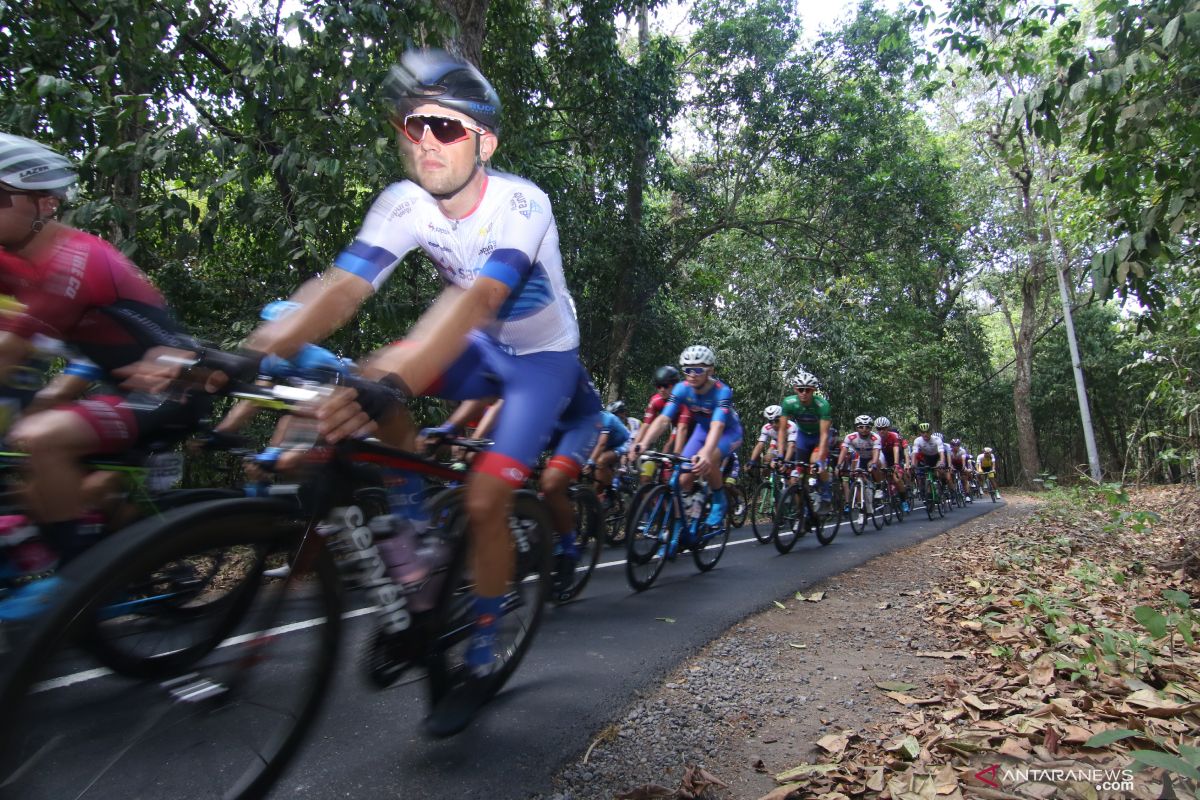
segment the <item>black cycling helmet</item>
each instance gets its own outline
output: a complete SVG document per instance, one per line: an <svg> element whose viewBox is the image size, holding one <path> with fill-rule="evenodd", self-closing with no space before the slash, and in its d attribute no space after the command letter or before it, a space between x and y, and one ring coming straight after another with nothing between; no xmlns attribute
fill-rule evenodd
<svg viewBox="0 0 1200 800"><path fill-rule="evenodd" d="M672 365L668 365L660 367L656 370L655 377L655 387L668 386L673 386L680 381L680 374L678 369Z"/></svg>
<svg viewBox="0 0 1200 800"><path fill-rule="evenodd" d="M467 115L493 134L499 134L501 105L498 95L492 86L475 66L440 49L415 49L406 52L398 65L392 67L382 89L391 114L401 120L417 106L424 103L435 103Z"/></svg>

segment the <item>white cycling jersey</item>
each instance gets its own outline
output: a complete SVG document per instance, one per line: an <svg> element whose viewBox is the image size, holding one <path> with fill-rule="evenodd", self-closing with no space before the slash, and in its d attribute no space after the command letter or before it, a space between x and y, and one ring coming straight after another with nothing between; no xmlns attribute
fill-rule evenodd
<svg viewBox="0 0 1200 800"><path fill-rule="evenodd" d="M945 445L940 437L936 436L927 437L920 436L913 442L912 451L914 455L918 453L932 457L939 455L945 449Z"/></svg>
<svg viewBox="0 0 1200 800"><path fill-rule="evenodd" d="M419 247L431 258L445 282L468 289L480 275L503 282L512 290L495 321L482 330L516 355L547 351L569 351L579 346L579 332L575 309L563 273L558 234L549 199L543 191L524 179L489 171L480 203L468 216L454 221L445 217L432 196L410 180L392 184L375 200L354 242L335 259L335 266L363 278L379 289L406 254Z"/></svg>
<svg viewBox="0 0 1200 800"><path fill-rule="evenodd" d="M849 433L844 439L842 445L844 451L853 450L862 461L867 462L871 461L873 452L882 450L882 438L873 431L866 436L862 436L857 431Z"/></svg>
<svg viewBox="0 0 1200 800"><path fill-rule="evenodd" d="M758 440L759 443L765 443L769 442L774 446L777 436L777 425L774 423L767 423L762 426ZM799 429L797 424L789 419L787 433L787 443L796 443Z"/></svg>

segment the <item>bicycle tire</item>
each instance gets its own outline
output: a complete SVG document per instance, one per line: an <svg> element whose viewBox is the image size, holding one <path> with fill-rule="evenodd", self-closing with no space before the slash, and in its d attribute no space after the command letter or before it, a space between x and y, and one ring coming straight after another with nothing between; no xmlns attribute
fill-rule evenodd
<svg viewBox="0 0 1200 800"><path fill-rule="evenodd" d="M866 524L865 497L864 499L865 487L860 479L855 479L851 491L851 498L849 519L852 531L856 536L864 533Z"/></svg>
<svg viewBox="0 0 1200 800"><path fill-rule="evenodd" d="M772 541L779 554L787 554L793 549L796 543L803 534L803 530L797 530L797 526L801 526L803 522L802 512L793 512L796 507L796 499L801 490L799 485L790 485L782 493L777 504L772 529Z"/></svg>
<svg viewBox="0 0 1200 800"><path fill-rule="evenodd" d="M668 485L654 485L642 498L631 514L626 533L626 577L631 587L638 592L648 589L661 573L666 560L665 549L674 519L671 494Z"/></svg>
<svg viewBox="0 0 1200 800"><path fill-rule="evenodd" d="M540 626L546 604L552 592L552 549L553 527L548 511L534 492L519 489L514 495L508 524L515 546L513 572L502 612L497 621L495 650L498 664L489 685L489 698L500 691L524 658ZM433 639L428 655L430 704L436 704L465 673L465 654L474 626L474 584L471 572L467 513L451 517L453 548L446 579L442 584L436 606Z"/></svg>
<svg viewBox="0 0 1200 800"><path fill-rule="evenodd" d="M744 526L749 512L745 493L740 486L732 485L726 485L726 491L728 502L728 524L730 528L737 529Z"/></svg>
<svg viewBox="0 0 1200 800"><path fill-rule="evenodd" d="M835 503L831 503L829 513L824 515L817 515L816 524L814 532L817 540L822 546L829 546L837 536L841 523L841 506Z"/></svg>
<svg viewBox="0 0 1200 800"><path fill-rule="evenodd" d="M604 520L605 524L604 536L606 545L615 547L624 544L627 517L637 493L628 489L623 485L616 490L612 490L610 495L613 499L613 504Z"/></svg>
<svg viewBox="0 0 1200 800"><path fill-rule="evenodd" d="M257 548L288 555L296 549L295 506L261 498L242 498L180 509L161 520L146 520L116 534L60 573L64 590L28 630L0 677L0 697L6 713L0 724L0 780L21 797L197 796L197 781L224 781L216 795L234 799L260 797L267 791L294 756L325 697L336 662L341 626L341 581L329 552L315 539L306 550L306 563L287 581L265 585L253 595L258 602L240 621L251 632L228 640L204 658L183 664L176 685L135 681L118 674L72 673L75 683L45 680L79 664L71 643L126 586L165 564L218 547ZM276 624L296 613L318 616L296 630ZM311 657L296 657L297 641L310 640ZM280 708L280 692L298 698L287 708ZM245 757L245 764L214 770L213 761L229 766ZM226 751L241 745L249 752L236 757ZM196 759L196 769L186 767L190 758ZM73 713L82 705L90 715ZM263 725L256 716L274 720Z"/></svg>
<svg viewBox="0 0 1200 800"><path fill-rule="evenodd" d="M554 597L556 604L562 604L571 601L580 595L587 584L599 560L605 537L601 531L601 509L599 501L594 491L588 487L574 486L570 491L574 506L577 538L576 542L579 549L580 557L572 582L569 587Z"/></svg>
<svg viewBox="0 0 1200 800"><path fill-rule="evenodd" d="M769 544L773 539L773 529L776 506L776 500L774 488L770 481L766 480L759 483L754 490L749 511L752 531L759 544Z"/></svg>
<svg viewBox="0 0 1200 800"><path fill-rule="evenodd" d="M929 520L933 522L936 511L938 510L934 507L938 504L936 497L936 490L931 481L927 480L922 499Z"/></svg>
<svg viewBox="0 0 1200 800"><path fill-rule="evenodd" d="M708 572L714 568L724 553L728 540L731 527L727 524L715 533L704 521L711 506L711 496L705 505L696 532L698 540L690 549L693 560L699 572Z"/></svg>
<svg viewBox="0 0 1200 800"><path fill-rule="evenodd" d="M865 511L865 499L868 492L870 493L871 501L871 511L868 515L875 530L881 530L883 526L881 520L881 506L884 501L883 499L877 500L874 497L874 490L864 486L864 513ZM865 529L865 521L864 523L864 531Z"/></svg>

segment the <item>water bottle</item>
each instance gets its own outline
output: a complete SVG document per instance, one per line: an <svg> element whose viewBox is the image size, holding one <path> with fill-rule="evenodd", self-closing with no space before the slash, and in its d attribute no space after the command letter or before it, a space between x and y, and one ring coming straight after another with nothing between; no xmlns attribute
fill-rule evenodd
<svg viewBox="0 0 1200 800"><path fill-rule="evenodd" d="M426 573L417 553L418 546L417 533L410 520L403 519L391 514L374 517L368 524L387 569L389 577L400 586L407 587L421 580Z"/></svg>
<svg viewBox="0 0 1200 800"><path fill-rule="evenodd" d="M694 519L698 519L702 512L705 498L701 491L694 491L689 500L688 513L689 518Z"/></svg>
<svg viewBox="0 0 1200 800"><path fill-rule="evenodd" d="M422 582L414 588L410 598L410 607L415 612L429 611L435 606L444 574L443 568L449 562L450 548L443 539L438 529L428 529L418 535L418 546L415 554L424 574Z"/></svg>

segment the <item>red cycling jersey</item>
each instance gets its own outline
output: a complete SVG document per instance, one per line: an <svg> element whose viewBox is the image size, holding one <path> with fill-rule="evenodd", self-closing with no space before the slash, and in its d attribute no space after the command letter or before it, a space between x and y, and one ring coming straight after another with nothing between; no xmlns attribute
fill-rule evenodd
<svg viewBox="0 0 1200 800"><path fill-rule="evenodd" d="M902 455L904 447L903 441L897 432L889 430L882 434L882 454L885 461L889 466L896 466L897 463L893 457L894 448L899 448Z"/></svg>
<svg viewBox="0 0 1200 800"><path fill-rule="evenodd" d="M67 342L100 367L110 372L140 359L153 346L190 347L191 341L169 310L162 295L135 266L110 244L86 232L68 229L47 254L32 262L6 254L0 262L0 283L25 306L24 312L0 315L0 329L28 339L36 333Z"/></svg>
<svg viewBox="0 0 1200 800"><path fill-rule="evenodd" d="M670 400L671 392L660 390L651 397L643 416L643 424L649 424L660 415ZM691 413L689 408L684 404L676 421L680 425L690 426L691 420Z"/></svg>

